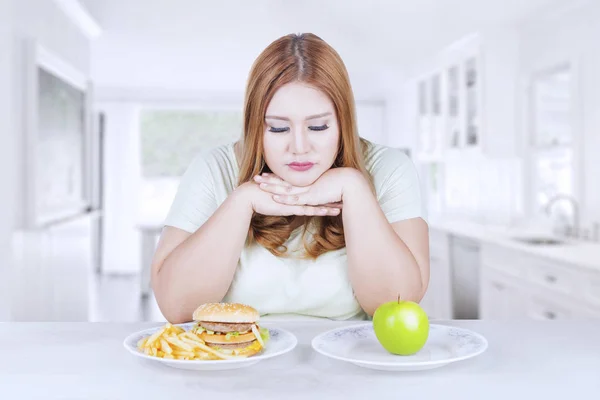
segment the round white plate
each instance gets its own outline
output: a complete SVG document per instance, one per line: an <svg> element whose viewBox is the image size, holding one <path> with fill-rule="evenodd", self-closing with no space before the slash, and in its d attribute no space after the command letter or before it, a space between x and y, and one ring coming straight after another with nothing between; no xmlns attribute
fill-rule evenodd
<svg viewBox="0 0 600 400"><path fill-rule="evenodd" d="M297 339L295 335L283 329L268 327L270 338L262 352L256 355L246 358L231 360L180 360L166 359L147 355L137 349L137 343L143 337L151 335L163 326L137 332L130 335L124 340L124 347L131 353L136 356L167 365L175 368L193 370L219 370L236 369L253 365L263 360L278 356L287 353L294 349L297 344ZM191 329L194 323L176 324L186 330Z"/></svg>
<svg viewBox="0 0 600 400"><path fill-rule="evenodd" d="M479 334L463 328L434 324L430 324L430 332L426 344L418 353L408 356L394 355L385 350L378 341L373 330L372 323L369 323L334 329L319 335L312 340L312 348L325 356L352 363L359 366L372 369L394 371L413 371L430 369L440 367L450 363L474 357L484 352L488 346L487 340Z"/></svg>

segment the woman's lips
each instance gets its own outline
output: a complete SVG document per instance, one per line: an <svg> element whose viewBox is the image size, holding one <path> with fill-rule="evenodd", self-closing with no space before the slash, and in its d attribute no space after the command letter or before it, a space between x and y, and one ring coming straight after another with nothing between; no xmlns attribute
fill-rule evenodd
<svg viewBox="0 0 600 400"><path fill-rule="evenodd" d="M305 171L310 169L313 167L314 163L306 162L294 162L294 163L287 164L290 168L296 171Z"/></svg>

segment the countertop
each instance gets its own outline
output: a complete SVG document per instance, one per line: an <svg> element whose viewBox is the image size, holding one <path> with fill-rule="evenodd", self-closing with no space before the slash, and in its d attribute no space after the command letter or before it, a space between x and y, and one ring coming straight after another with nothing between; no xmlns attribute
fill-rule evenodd
<svg viewBox="0 0 600 400"><path fill-rule="evenodd" d="M485 336L490 344L487 351L477 357L428 371L414 372L390 372L370 370L325 357L313 351L309 343L315 335L330 329L357 322L309 321L276 321L277 326L293 332L299 341L295 350L282 356L262 361L254 366L230 371L187 371L170 368L129 354L123 347L123 339L131 333L163 324L156 323L0 323L0 341L2 348L0 359L0 397L26 399L155 399L321 399L398 399L545 399L588 398L600 392L600 323L596 321L531 321L495 322L479 321L431 321L471 329Z"/></svg>
<svg viewBox="0 0 600 400"><path fill-rule="evenodd" d="M441 219L428 222L430 228L436 230L473 239L481 242L494 244L536 256L600 272L600 243L580 241L572 239L558 238L567 242L559 245L530 245L511 239L515 237L554 237L543 230L521 227L505 227L481 224L473 222L453 219Z"/></svg>

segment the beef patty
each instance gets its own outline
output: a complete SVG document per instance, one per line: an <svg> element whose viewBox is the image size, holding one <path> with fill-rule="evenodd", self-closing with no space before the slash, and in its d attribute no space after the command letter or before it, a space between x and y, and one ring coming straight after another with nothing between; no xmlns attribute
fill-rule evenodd
<svg viewBox="0 0 600 400"><path fill-rule="evenodd" d="M249 331L251 331L253 323L228 323L214 322L200 321L199 323L204 329L216 332L228 333L229 332L238 332L243 333Z"/></svg>

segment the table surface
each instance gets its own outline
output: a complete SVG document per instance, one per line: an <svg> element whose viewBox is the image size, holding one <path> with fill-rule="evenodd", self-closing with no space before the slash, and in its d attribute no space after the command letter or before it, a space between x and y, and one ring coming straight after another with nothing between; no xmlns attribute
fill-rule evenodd
<svg viewBox="0 0 600 400"><path fill-rule="evenodd" d="M262 361L251 367L228 371L189 371L176 369L130 355L123 346L124 338L134 332L163 324L161 323L0 323L0 398L14 398L7 395L14 394L21 398L83 398L88 399L103 398L174 398L190 396L223 400L243 398L304 398L350 398L373 399L396 398L414 399L435 398L479 399L522 398L559 399L597 396L600 391L600 321L431 321L437 323L468 328L484 335L490 341L487 351L476 357L432 370L416 372L392 372L371 370L328 358L313 351L309 343L313 337L327 330L358 322L342 322L301 320L263 322L264 326L277 326L293 332L299 339L295 350L282 356Z"/></svg>

